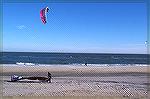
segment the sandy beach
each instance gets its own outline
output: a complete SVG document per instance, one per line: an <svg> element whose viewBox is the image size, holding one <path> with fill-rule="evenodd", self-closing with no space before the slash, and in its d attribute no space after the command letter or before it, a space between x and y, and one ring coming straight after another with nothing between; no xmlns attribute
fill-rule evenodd
<svg viewBox="0 0 150 99"><path fill-rule="evenodd" d="M147 99L148 94L149 92L148 91L150 76L149 66L141 66L143 65L136 66L132 65L122 66L93 66L95 65L86 66L64 65L58 66L60 65L45 65L39 66L41 65L31 66L21 66L13 64L4 64L6 65L1 65L1 71L0 73L1 77L2 89L2 93L0 93L4 96L108 96L130 98L128 97L135 99L135 98L140 99ZM52 82L50 83L42 83L38 81L30 82L31 81L10 82L6 82L10 80L10 75L31 76L47 76L47 72L50 72L52 75Z"/></svg>

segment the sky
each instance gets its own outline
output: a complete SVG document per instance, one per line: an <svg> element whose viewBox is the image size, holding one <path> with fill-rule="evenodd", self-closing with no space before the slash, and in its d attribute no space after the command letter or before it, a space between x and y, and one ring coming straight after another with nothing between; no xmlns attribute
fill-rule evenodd
<svg viewBox="0 0 150 99"><path fill-rule="evenodd" d="M147 11L146 4L142 3L5 3L3 6L3 51L20 52L61 52L84 53L131 53L142 54L147 52L145 42L147 39ZM40 15L39 13L41 9L48 6L50 10L47 14L47 23L44 25L40 19Z"/></svg>

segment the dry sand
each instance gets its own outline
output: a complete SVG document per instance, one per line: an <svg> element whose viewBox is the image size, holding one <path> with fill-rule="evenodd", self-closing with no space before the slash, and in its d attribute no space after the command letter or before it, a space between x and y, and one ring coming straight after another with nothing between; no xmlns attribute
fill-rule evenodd
<svg viewBox="0 0 150 99"><path fill-rule="evenodd" d="M148 99L148 89L149 85L150 75L149 67L147 66L133 66L135 65L129 66L110 66L104 67L92 66L88 66L84 67L80 66L65 65L57 66L53 65L45 66L21 66L7 65L3 65L1 69L1 74L0 72L2 79L1 78L2 88L2 92L3 96L113 96L124 97L136 99ZM52 76L52 83L41 83L38 81L31 82L27 81L17 82L8 82L6 81L10 80L10 75L15 75L13 74L24 76L46 76L48 71L51 72Z"/></svg>

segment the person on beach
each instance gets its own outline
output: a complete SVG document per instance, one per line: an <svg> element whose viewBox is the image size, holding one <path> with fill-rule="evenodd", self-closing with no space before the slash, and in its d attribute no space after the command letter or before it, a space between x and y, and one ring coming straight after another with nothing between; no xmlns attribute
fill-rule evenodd
<svg viewBox="0 0 150 99"><path fill-rule="evenodd" d="M48 80L47 80L50 84L51 82L51 77L52 79L51 74L51 73L48 72Z"/></svg>

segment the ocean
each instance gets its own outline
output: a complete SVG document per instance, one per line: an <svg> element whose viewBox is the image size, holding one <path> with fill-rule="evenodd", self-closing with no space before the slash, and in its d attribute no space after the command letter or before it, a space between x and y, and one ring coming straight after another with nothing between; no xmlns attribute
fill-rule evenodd
<svg viewBox="0 0 150 99"><path fill-rule="evenodd" d="M148 54L113 54L95 53L55 53L37 52L1 52L0 55L0 64L16 64L18 62L26 63L43 64L86 64L84 63L91 64L150 64L150 55Z"/></svg>

